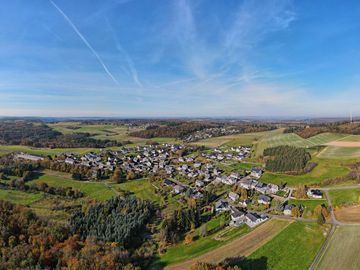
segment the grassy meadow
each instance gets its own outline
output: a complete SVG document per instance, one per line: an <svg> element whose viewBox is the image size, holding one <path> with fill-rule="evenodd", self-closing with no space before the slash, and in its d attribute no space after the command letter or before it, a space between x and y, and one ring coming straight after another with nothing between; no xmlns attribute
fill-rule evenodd
<svg viewBox="0 0 360 270"><path fill-rule="evenodd" d="M327 206L327 200L325 199L318 199L300 200L290 199L289 202L289 204L293 204L297 206L303 205L305 209L304 210L302 217L306 219L317 219L317 216L314 216L314 210L317 205L323 205Z"/></svg>
<svg viewBox="0 0 360 270"><path fill-rule="evenodd" d="M291 224L270 241L250 255L247 259L250 259L241 267L246 270L255 269L282 270L286 270L290 269L295 270L307 270L311 264L326 237L325 236L325 232L330 228L327 226L321 226L314 223L295 222Z"/></svg>
<svg viewBox="0 0 360 270"><path fill-rule="evenodd" d="M333 206L342 206L349 205L355 203L360 203L360 188L355 188L353 189L346 189L330 190L329 193L330 199Z"/></svg>

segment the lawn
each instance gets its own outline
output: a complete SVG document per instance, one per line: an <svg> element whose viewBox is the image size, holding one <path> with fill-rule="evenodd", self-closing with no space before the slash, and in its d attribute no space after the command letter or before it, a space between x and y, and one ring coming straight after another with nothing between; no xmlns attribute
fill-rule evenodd
<svg viewBox="0 0 360 270"><path fill-rule="evenodd" d="M29 184L34 183L38 184L41 183L46 183L50 186L73 187L71 188L77 189L83 192L87 198L90 198L100 200L106 200L116 195L112 190L107 187L104 183L98 182L80 181L72 180L69 174L60 173L51 171L45 171L45 174L34 180L28 182Z"/></svg>
<svg viewBox="0 0 360 270"><path fill-rule="evenodd" d="M295 270L307 270L311 264L322 244L325 239L325 229L329 230L329 226L320 226L314 223L294 222L286 228L274 238L249 256L247 262L242 267L242 269L257 269L280 270L286 270L290 269Z"/></svg>
<svg viewBox="0 0 360 270"><path fill-rule="evenodd" d="M160 201L160 196L155 193L155 187L146 179L137 179L139 180L134 180L119 184L111 184L114 188L120 191L127 191L132 193L137 197L144 200L147 200L159 203Z"/></svg>
<svg viewBox="0 0 360 270"><path fill-rule="evenodd" d="M353 189L346 189L330 190L329 193L330 199L333 206L340 206L349 205L355 203L359 203L360 201L360 188L356 189L357 188Z"/></svg>
<svg viewBox="0 0 360 270"><path fill-rule="evenodd" d="M335 233L331 239L327 248L316 269L319 270L339 270L337 269L355 270L359 269L360 261L360 226L341 226L337 227Z"/></svg>
<svg viewBox="0 0 360 270"><path fill-rule="evenodd" d="M296 206L303 205L305 208L302 217L308 219L317 219L317 217L313 215L314 210L317 205L323 205L327 206L327 200L323 199L319 199L303 200L299 200L291 199L290 201L289 199L289 204L293 204L298 205Z"/></svg>
<svg viewBox="0 0 360 270"><path fill-rule="evenodd" d="M299 184L314 185L318 184L327 179L333 178L339 176L343 176L347 174L350 170L348 167L349 163L345 161L337 160L329 160L323 159L313 158L311 162L316 162L318 165L309 173L301 175L288 175L279 173L275 173L267 172L262 176L261 181L267 183L271 183L278 184L282 182L286 183L290 186L295 186Z"/></svg>
<svg viewBox="0 0 360 270"><path fill-rule="evenodd" d="M3 200L8 201L15 204L24 205L30 205L40 200L44 197L44 193L34 193L26 192L15 190L6 190L0 189L0 199Z"/></svg>

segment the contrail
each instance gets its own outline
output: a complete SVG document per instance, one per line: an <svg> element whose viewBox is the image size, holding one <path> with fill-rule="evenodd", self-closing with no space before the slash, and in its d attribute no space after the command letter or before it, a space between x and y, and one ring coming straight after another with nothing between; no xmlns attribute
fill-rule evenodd
<svg viewBox="0 0 360 270"><path fill-rule="evenodd" d="M108 19L106 17L106 21L108 25L110 31L112 35L116 45L117 50L124 56L126 61L133 80L138 86L142 88L143 86L139 78L139 76L132 59L125 49L121 46L121 44L118 39L116 34L113 29Z"/></svg>
<svg viewBox="0 0 360 270"><path fill-rule="evenodd" d="M51 0L49 0L50 2L55 8L64 18L73 29L75 32L94 55L97 59L103 68L104 70L108 75L115 83L119 85L119 83L112 74L107 67L99 55L86 39L81 33L78 29L66 14Z"/></svg>

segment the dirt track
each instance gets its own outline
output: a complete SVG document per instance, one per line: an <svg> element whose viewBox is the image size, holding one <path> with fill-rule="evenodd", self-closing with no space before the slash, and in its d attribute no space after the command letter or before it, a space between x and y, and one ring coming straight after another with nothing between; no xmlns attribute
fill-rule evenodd
<svg viewBox="0 0 360 270"><path fill-rule="evenodd" d="M330 146L347 147L360 147L360 142L343 141L332 141L334 142L330 142L324 145Z"/></svg>
<svg viewBox="0 0 360 270"><path fill-rule="evenodd" d="M270 240L292 222L281 220L271 219L271 220L260 226L253 231L221 247L204 254L200 256L178 264L171 265L165 268L165 270L184 270L189 269L195 263L199 261L204 262L215 263L220 262L227 258L237 257L242 256L247 256L266 243Z"/></svg>

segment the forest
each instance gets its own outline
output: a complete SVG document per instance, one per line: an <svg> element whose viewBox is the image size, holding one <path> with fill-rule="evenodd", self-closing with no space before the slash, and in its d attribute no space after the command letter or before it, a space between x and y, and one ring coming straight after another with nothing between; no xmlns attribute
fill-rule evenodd
<svg viewBox="0 0 360 270"><path fill-rule="evenodd" d="M80 148L84 147L93 148L102 148L114 146L121 146L121 143L111 140L100 140L91 138L89 133L82 133L66 134L66 135L54 130L45 124L41 123L34 123L23 121L0 121L0 144L11 145L23 145L37 147L60 148Z"/></svg>
<svg viewBox="0 0 360 270"><path fill-rule="evenodd" d="M41 219L28 209L24 207L14 205L8 202L0 201L0 225L1 229L0 240L0 270L15 269L92 269L137 270L145 268L154 252L154 247L149 243L141 243L142 245L131 250L127 250L116 242L105 242L100 240L95 237L82 237L71 233L67 226Z"/></svg>
<svg viewBox="0 0 360 270"><path fill-rule="evenodd" d="M310 161L311 157L310 153L308 153L305 149L301 148L297 148L292 146L279 146L277 147L268 148L264 150L264 156L267 157L266 164L266 170L277 172L299 172L305 169L306 165Z"/></svg>
<svg viewBox="0 0 360 270"><path fill-rule="evenodd" d="M139 237L141 240L145 224L148 222L154 210L152 205L148 202L139 200L134 197L126 197L124 198L116 197L104 203L98 203L90 208L87 212L80 211L74 214L70 220L70 224L72 232L79 235L84 238L91 236L94 236L98 239L109 242L117 242L126 247L133 247L136 242L139 242Z"/></svg>

